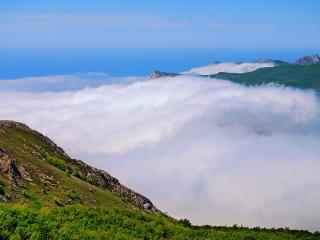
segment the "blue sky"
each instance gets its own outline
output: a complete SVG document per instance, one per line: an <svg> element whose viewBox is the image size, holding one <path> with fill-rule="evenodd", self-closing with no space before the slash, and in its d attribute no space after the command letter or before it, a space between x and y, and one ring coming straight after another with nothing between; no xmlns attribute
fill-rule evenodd
<svg viewBox="0 0 320 240"><path fill-rule="evenodd" d="M95 0L87 1L81 0L57 1L31 0L1 0L0 5L0 48L125 48L193 48L266 49L313 49L318 50L320 46L320 22L318 11L320 7L320 1L316 0L277 0L260 1L248 0L225 0L217 1L213 0L183 1L151 1L143 0L101 1Z"/></svg>

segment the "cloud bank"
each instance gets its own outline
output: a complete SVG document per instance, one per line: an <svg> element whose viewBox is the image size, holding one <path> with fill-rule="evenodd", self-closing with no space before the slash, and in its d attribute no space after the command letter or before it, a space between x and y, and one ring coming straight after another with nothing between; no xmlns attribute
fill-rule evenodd
<svg viewBox="0 0 320 240"><path fill-rule="evenodd" d="M70 75L43 76L35 77L28 77L16 79L8 79L0 80L0 92L15 92L19 91L30 92L40 92L49 91L54 92L67 91L71 91L78 90L91 87L96 87L107 84L111 84L115 83L120 84L126 84L137 81L143 81L147 79L146 77L114 77L104 73L94 72L90 73L77 73Z"/></svg>
<svg viewBox="0 0 320 240"><path fill-rule="evenodd" d="M259 62L239 62L241 63L235 62L221 62L215 63L205 66L193 68L188 71L184 72L186 74L207 75L215 74L220 72L237 73L241 73L250 72L260 68L270 67L274 67L275 65L273 62L263 61Z"/></svg>
<svg viewBox="0 0 320 240"><path fill-rule="evenodd" d="M312 230L320 230L320 174L320 103L316 93L277 86L247 87L226 81L189 76L180 76L147 81L137 81L124 84L111 84L71 91L55 92L13 92L3 91L0 95L0 118L22 121L46 134L68 151L70 155L85 160L89 163L106 170L137 191L146 195L161 209L178 218L187 218L197 224L231 225L240 224L251 226L282 227L300 228Z"/></svg>

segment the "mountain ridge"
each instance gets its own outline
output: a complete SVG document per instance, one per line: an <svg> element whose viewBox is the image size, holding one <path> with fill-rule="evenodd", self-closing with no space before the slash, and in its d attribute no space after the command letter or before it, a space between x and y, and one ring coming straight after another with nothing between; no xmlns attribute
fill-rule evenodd
<svg viewBox="0 0 320 240"><path fill-rule="evenodd" d="M71 178L64 181L71 181L76 178L102 190L112 192L123 201L133 205L134 207L157 214L161 213L148 198L130 189L123 185L115 178L105 171L92 167L80 160L70 158L67 153L50 139L37 131L30 128L25 124L19 122L8 120L0 120L0 167L2 179L10 190L10 194L6 197L2 195L1 199L5 202L15 202L23 197L23 186L28 185L36 185L44 191L48 188L61 188L56 183L60 179L49 172L44 171L43 163L57 168L54 170L63 172ZM8 147L9 144L12 138L12 144L16 144L15 148L20 148L20 152L15 152L13 147ZM65 204L71 203L68 198L62 200ZM27 158L22 155L30 155L30 163L26 160ZM24 139L28 138L32 139L27 141ZM38 180L42 184L37 184Z"/></svg>
<svg viewBox="0 0 320 240"><path fill-rule="evenodd" d="M295 87L303 89L313 89L319 92L320 88L320 57L316 54L304 57L297 60L298 63L293 64L277 60L263 60L252 62L256 64L260 62L267 62L274 61L274 67L260 67L252 71L240 72L238 70L225 72L223 71L212 74L192 74L185 72L176 74L172 73L161 72L161 74L151 74L150 80L164 77L185 76L197 76L223 80L228 80L233 82L250 86L257 86L271 83L280 84L286 86Z"/></svg>

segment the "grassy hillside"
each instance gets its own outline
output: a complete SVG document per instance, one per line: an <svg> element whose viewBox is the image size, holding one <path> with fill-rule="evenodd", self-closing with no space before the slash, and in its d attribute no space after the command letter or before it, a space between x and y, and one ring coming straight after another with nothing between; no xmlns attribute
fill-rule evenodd
<svg viewBox="0 0 320 240"><path fill-rule="evenodd" d="M227 79L237 83L240 83L248 85L258 85L270 83L275 83L282 84L288 86L296 87L304 89L313 89L320 90L320 64L315 64L311 65L304 65L306 66L298 65L284 65L276 67L270 68L266 68L258 69L252 72L238 74L234 73L220 73L209 76L215 78Z"/></svg>
<svg viewBox="0 0 320 240"><path fill-rule="evenodd" d="M5 152L6 155L14 159L15 164L20 171L20 177L18 173L15 180L14 173L8 172L2 164L1 168L0 177L2 193L2 202L18 203L22 203L40 208L44 206L60 206L80 203L89 206L96 206L112 208L133 208L130 204L126 203L113 193L99 188L82 179L81 172L71 164L68 163L68 156L59 148L43 136L39 135L33 131L18 127L16 128L11 125L2 125L0 121L0 150ZM0 158L1 162L4 157Z"/></svg>
<svg viewBox="0 0 320 240"><path fill-rule="evenodd" d="M273 240L320 239L320 234L286 229L264 229L256 228L250 229L236 226L232 227L191 226L188 220L176 220L165 215L155 208L147 198L123 186L114 178L105 172L91 167L80 161L72 159L49 139L37 132L20 123L4 121L0 121L0 202L0 239L216 239L249 240L268 239Z"/></svg>

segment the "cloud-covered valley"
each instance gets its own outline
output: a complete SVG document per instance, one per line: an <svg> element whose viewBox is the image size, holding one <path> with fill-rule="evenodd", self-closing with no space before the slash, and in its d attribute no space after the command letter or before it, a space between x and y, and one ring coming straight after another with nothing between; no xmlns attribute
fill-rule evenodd
<svg viewBox="0 0 320 240"><path fill-rule="evenodd" d="M320 102L315 92L277 86L246 87L226 81L190 76L180 76L147 81L124 81L120 84L113 82L103 85L65 91L52 92L44 91L30 92L25 89L17 91L7 88L0 92L0 118L21 121L49 136L62 147L73 157L82 159L91 164L108 171L130 187L147 196L162 210L177 218L187 218L197 224L230 225L234 224L254 226L303 228L313 230L320 228L320 135ZM54 76L46 79L55 80Z"/></svg>

